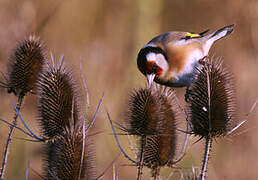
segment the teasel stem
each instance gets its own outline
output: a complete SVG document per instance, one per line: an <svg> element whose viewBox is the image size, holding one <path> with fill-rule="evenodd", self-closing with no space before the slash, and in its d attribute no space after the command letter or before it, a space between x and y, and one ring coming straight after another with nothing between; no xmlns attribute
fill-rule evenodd
<svg viewBox="0 0 258 180"><path fill-rule="evenodd" d="M210 152L212 145L212 138L208 136L206 137L205 148L205 152L204 154L202 167L200 176L200 180L205 180L205 178L207 170L208 163Z"/></svg>
<svg viewBox="0 0 258 180"><path fill-rule="evenodd" d="M29 180L28 179L29 174L30 162L28 162L26 167L25 176L25 180Z"/></svg>
<svg viewBox="0 0 258 180"><path fill-rule="evenodd" d="M152 170L152 176L154 180L157 180L159 175L160 169L160 167L156 167L156 168Z"/></svg>
<svg viewBox="0 0 258 180"><path fill-rule="evenodd" d="M146 142L146 136L144 135L142 135L141 140L141 149L140 156L139 160L140 159L138 167L138 171L137 180L141 180L142 178L142 171L144 163L144 154Z"/></svg>
<svg viewBox="0 0 258 180"><path fill-rule="evenodd" d="M86 130L85 125L86 127L85 123L86 119L85 117L83 120L83 126L82 131L83 129L82 138L82 142L81 155L79 169L78 178L78 180L80 176L81 178L81 173L83 166L84 158L85 148L86 134Z"/></svg>
<svg viewBox="0 0 258 180"><path fill-rule="evenodd" d="M208 163L210 151L212 144L212 137L210 137L209 135L204 138L206 139L205 146L205 150L203 160L202 168L200 176L200 180L204 180L205 178L205 174L207 170ZM209 122L209 132L210 132L212 127L211 126L211 110L210 112L211 106L211 94L210 77L210 70L208 67L206 72L207 82L207 88L208 102L208 106L209 112L208 116Z"/></svg>
<svg viewBox="0 0 258 180"><path fill-rule="evenodd" d="M205 70L206 74L207 80L207 86L208 100L209 115L208 113L209 118L208 116L209 122L209 132L210 132L212 127L211 126L211 110L210 112L211 106L211 92L210 77L210 70L208 67L206 72ZM207 137L208 139L208 136Z"/></svg>
<svg viewBox="0 0 258 180"><path fill-rule="evenodd" d="M113 164L113 180L118 180L118 168L115 167L115 164Z"/></svg>
<svg viewBox="0 0 258 180"><path fill-rule="evenodd" d="M11 142L11 137L14 131L14 127L15 127L17 123L18 114L16 111L15 114L14 119L12 124L14 125L12 126L10 126L10 130L8 136L5 147L3 159L1 169L0 176L0 180L2 180L5 170L7 161L9 146ZM16 106L17 110L20 110L21 106L23 101L24 95L20 95L18 99L18 102Z"/></svg>

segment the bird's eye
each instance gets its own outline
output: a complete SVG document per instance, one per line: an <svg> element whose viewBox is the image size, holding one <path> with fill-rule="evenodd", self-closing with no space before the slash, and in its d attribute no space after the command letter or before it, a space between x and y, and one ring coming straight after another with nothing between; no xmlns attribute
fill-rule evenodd
<svg viewBox="0 0 258 180"><path fill-rule="evenodd" d="M185 36L184 39L187 40L191 38L190 36Z"/></svg>

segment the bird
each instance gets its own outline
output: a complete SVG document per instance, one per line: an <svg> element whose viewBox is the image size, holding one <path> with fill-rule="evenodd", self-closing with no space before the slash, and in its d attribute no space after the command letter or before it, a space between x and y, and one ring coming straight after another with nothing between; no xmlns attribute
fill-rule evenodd
<svg viewBox="0 0 258 180"><path fill-rule="evenodd" d="M195 80L197 69L202 66L205 59L208 55L210 49L215 42L220 39L232 33L234 24L223 27L213 32L208 34L209 29L204 31L200 33L196 33L173 31L162 34L155 37L151 40L144 46L140 50L137 57L137 64L138 68L142 74L146 76L149 88L154 81L159 84L171 87L189 87Z"/></svg>

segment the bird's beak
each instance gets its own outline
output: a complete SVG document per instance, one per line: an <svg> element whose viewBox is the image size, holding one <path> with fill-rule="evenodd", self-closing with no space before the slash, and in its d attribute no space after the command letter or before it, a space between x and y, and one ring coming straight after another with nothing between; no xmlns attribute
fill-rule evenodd
<svg viewBox="0 0 258 180"><path fill-rule="evenodd" d="M155 75L156 74L147 74L146 76L148 83L148 88L150 88L153 82Z"/></svg>

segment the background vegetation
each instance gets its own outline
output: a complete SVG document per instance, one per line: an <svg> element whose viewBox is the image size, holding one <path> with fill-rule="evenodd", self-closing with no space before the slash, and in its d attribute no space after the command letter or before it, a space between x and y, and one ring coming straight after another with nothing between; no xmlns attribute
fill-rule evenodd
<svg viewBox="0 0 258 180"><path fill-rule="evenodd" d="M215 30L229 24L236 23L234 34L216 43L209 53L223 57L235 76L239 114L241 118L250 109L251 105L257 98L258 86L257 72L258 62L258 2L254 0L245 1L223 0L197 0L193 1L183 0L179 1L163 0L119 0L76 0L72 1L64 0L55 1L47 0L43 1L37 0L0 0L0 68L3 73L7 71L8 57L18 41L22 40L30 34L38 35L46 43L48 54L52 52L56 58L64 53L66 62L79 76L79 65L81 61L89 90L91 103L90 119L103 92L105 92L104 102L93 129L93 132L103 131L94 137L97 159L97 170L99 174L103 171L119 152L111 133L111 129L106 116L105 107L110 112L112 119L122 122L124 110L127 100L129 91L135 88L142 87L145 83L145 79L136 66L136 57L139 49L153 37L163 32L175 30L181 31L200 32L207 29ZM257 127L258 112L257 110L250 115L247 123L232 136L214 143L211 160L209 166L209 179L258 179L258 158ZM15 139L24 135L16 131L13 137L7 166L6 179L24 179L27 162L37 172L42 172L41 144ZM203 147L201 143L191 144L187 156L178 165L182 172L190 171L192 166L196 167L200 166ZM21 111L25 120L35 131L39 132L37 120L36 101L35 96L29 94ZM13 117L12 101L16 99L13 95L8 95L5 89L0 89L0 117L11 121ZM136 168L131 166L123 166L129 163L121 156L115 164L118 169L119 179L128 180L136 177ZM0 155L1 160L9 128L1 122L0 127ZM183 102L184 89L176 89L178 95ZM30 180L41 179L30 170ZM104 179L112 179L112 170L109 170ZM162 174L165 178L172 171L166 168ZM126 145L127 137L120 137L122 143ZM180 177L179 173L173 177ZM145 173L150 173L146 168Z"/></svg>

